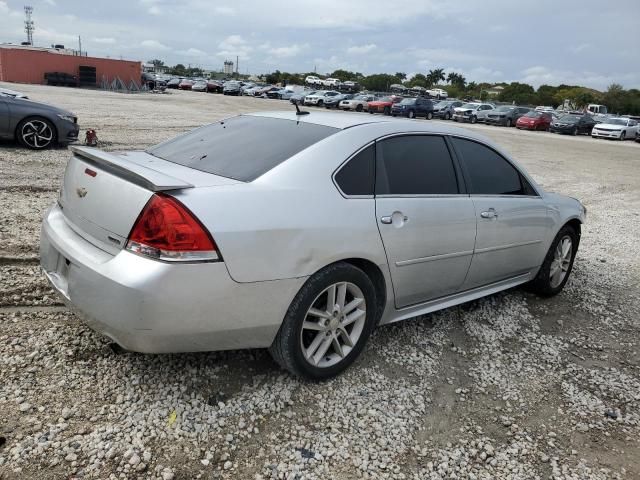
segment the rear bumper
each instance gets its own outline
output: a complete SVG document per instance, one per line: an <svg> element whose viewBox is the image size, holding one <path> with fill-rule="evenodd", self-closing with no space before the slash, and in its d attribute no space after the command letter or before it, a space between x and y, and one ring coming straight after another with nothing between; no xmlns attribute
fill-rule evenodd
<svg viewBox="0 0 640 480"><path fill-rule="evenodd" d="M56 204L46 214L42 226L40 251L41 265L51 284L68 306L82 317L91 328L109 337L127 350L149 353L159 353L268 347L272 343L291 301L307 278L248 283L237 283L231 279L224 263L199 263L178 265L151 260L123 250L114 256L99 249L76 233L67 223L61 209Z"/></svg>

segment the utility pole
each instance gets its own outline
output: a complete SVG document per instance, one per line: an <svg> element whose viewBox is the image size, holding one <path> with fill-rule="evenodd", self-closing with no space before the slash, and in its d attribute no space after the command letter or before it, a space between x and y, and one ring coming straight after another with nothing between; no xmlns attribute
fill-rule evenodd
<svg viewBox="0 0 640 480"><path fill-rule="evenodd" d="M27 34L27 41L29 45L33 45L33 32L35 28L34 23L32 19L33 7L31 6L24 6L25 18L25 31Z"/></svg>
<svg viewBox="0 0 640 480"><path fill-rule="evenodd" d="M239 73L239 57L237 54L236 61L236 75L240 74Z"/></svg>

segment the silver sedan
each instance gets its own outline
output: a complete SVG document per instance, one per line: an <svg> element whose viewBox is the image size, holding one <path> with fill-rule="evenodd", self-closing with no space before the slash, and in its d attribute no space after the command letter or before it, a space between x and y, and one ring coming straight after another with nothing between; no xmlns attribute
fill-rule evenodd
<svg viewBox="0 0 640 480"><path fill-rule="evenodd" d="M49 280L66 302L83 316L89 325L127 349L142 352L175 352L267 347L279 365L298 375L317 380L338 374L357 358L375 326L399 321L459 304L525 283L544 297L560 293L570 275L587 211L578 200L544 191L507 153L478 134L441 124L330 112L276 112L242 115L196 129L145 151L110 153L84 147L73 147L58 202L44 215L41 240L41 264Z"/></svg>

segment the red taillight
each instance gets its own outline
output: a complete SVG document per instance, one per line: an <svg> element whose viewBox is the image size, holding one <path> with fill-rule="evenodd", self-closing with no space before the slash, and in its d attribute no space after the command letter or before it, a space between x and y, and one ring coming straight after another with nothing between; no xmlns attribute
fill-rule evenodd
<svg viewBox="0 0 640 480"><path fill-rule="evenodd" d="M126 248L133 252L161 260L170 261L216 261L221 259L215 243L205 228L183 204L173 197L160 193L152 196L140 214L133 227L128 240Z"/></svg>

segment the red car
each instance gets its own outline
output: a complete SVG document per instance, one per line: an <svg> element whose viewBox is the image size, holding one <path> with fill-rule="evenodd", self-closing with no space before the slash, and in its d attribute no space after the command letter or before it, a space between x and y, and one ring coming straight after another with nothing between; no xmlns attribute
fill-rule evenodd
<svg viewBox="0 0 640 480"><path fill-rule="evenodd" d="M184 90L191 90L194 83L196 83L191 80L187 79L182 79L184 80L181 80L178 86L179 89Z"/></svg>
<svg viewBox="0 0 640 480"><path fill-rule="evenodd" d="M388 96L374 101L368 102L367 107L369 113L384 113L384 115L390 115L393 104L400 102L402 99L402 97L396 96Z"/></svg>
<svg viewBox="0 0 640 480"><path fill-rule="evenodd" d="M541 130L548 131L553 118L551 114L547 112L531 111L526 114L518 119L516 123L516 128L520 129L537 130Z"/></svg>

